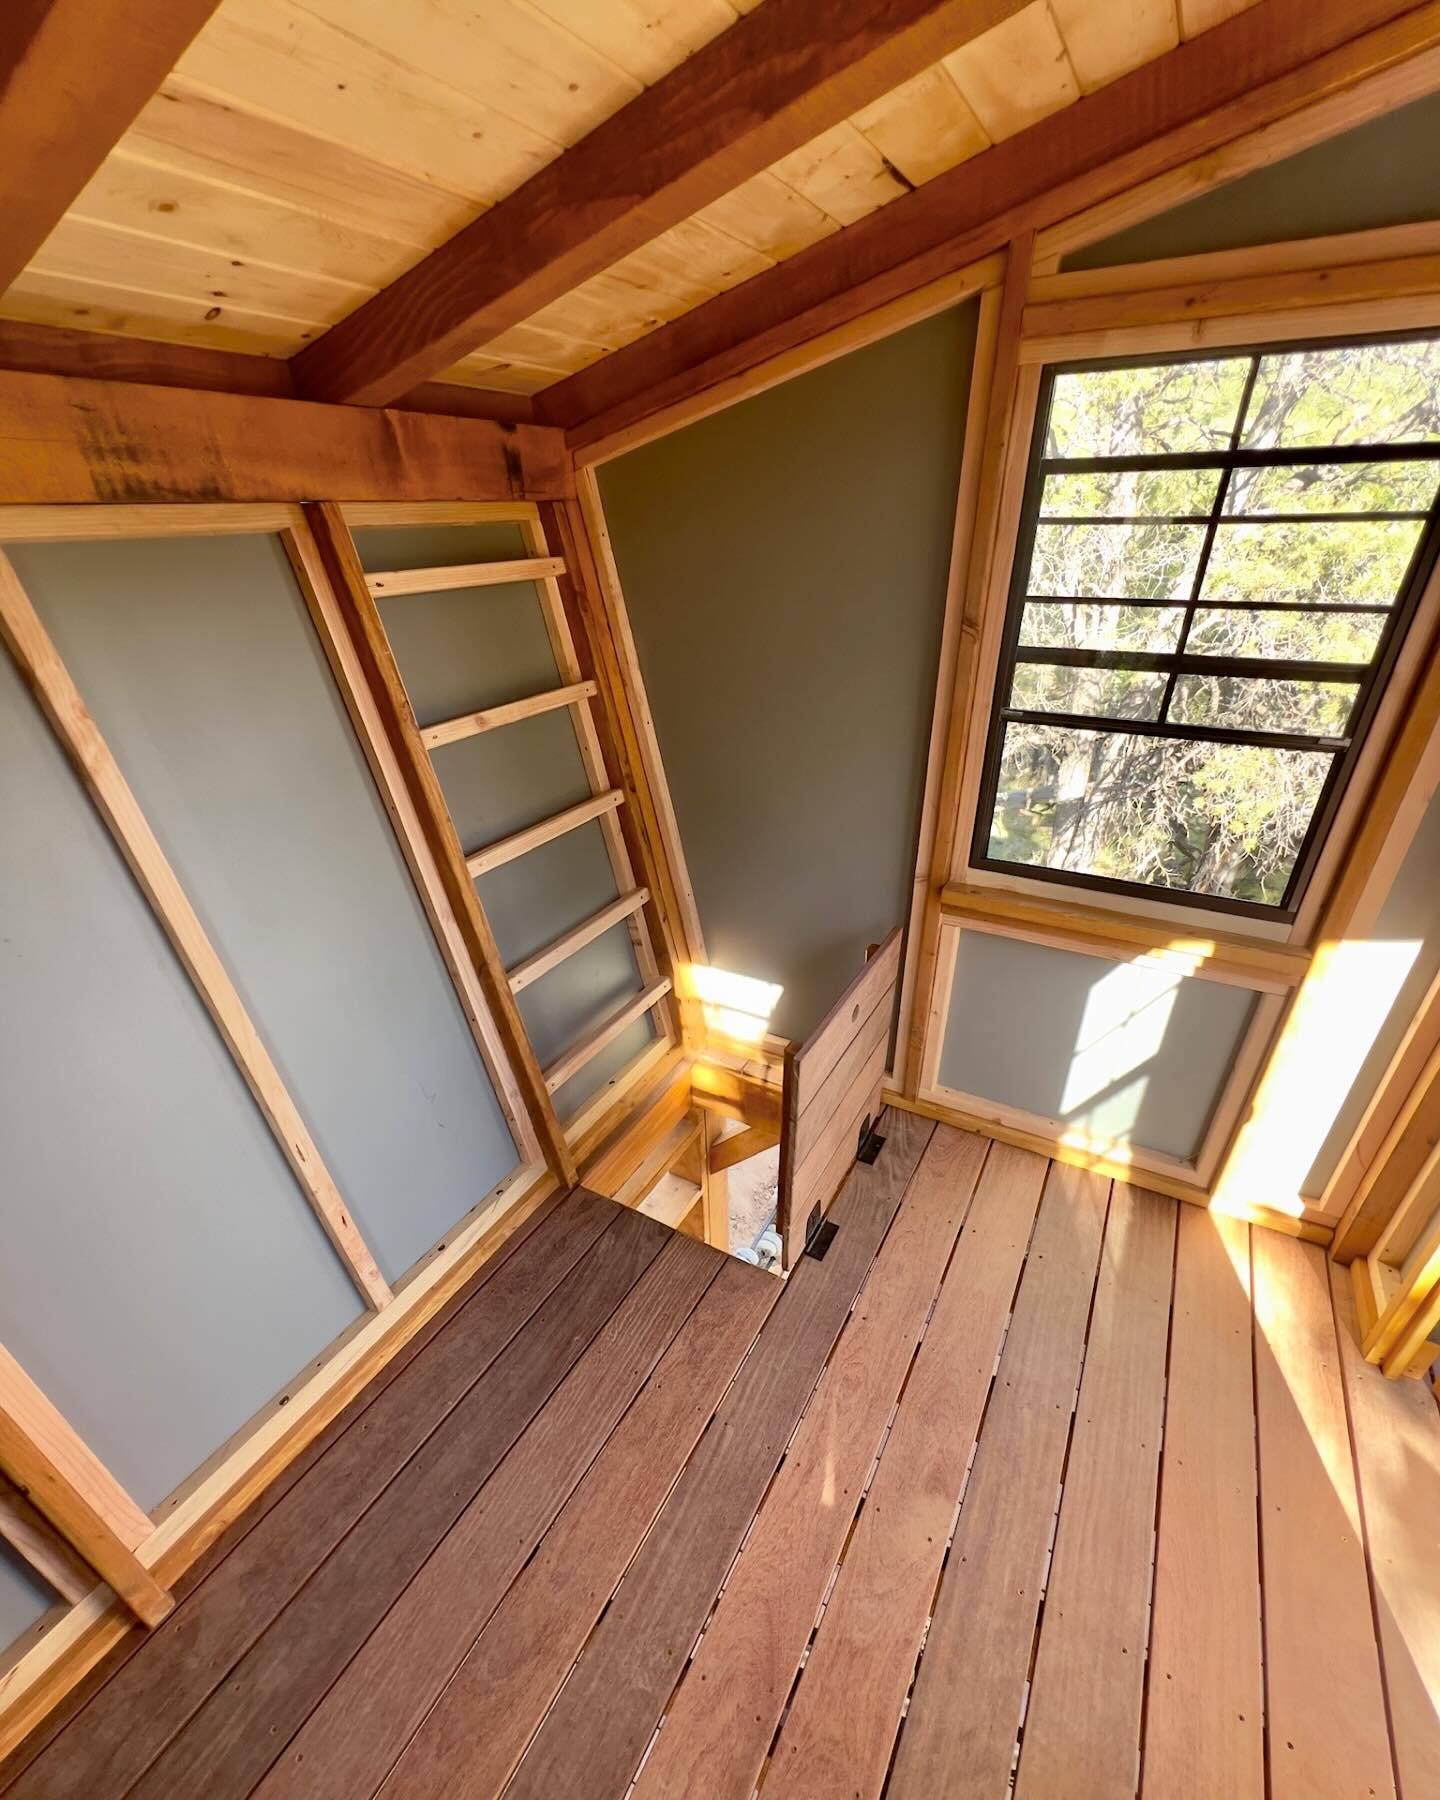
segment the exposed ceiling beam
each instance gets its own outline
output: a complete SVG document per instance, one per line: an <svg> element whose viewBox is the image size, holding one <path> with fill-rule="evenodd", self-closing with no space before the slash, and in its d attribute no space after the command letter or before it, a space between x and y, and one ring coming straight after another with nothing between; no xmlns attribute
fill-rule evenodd
<svg viewBox="0 0 1440 1800"><path fill-rule="evenodd" d="M324 400L384 405L712 202L1022 8L1028 0L825 0L767 0L697 52L293 359L297 391Z"/></svg>
<svg viewBox="0 0 1440 1800"><path fill-rule="evenodd" d="M886 206L535 396L538 417L569 427L572 444L581 451L704 393L995 252L1019 231L1051 223L1237 138L1395 70L1397 97L1378 96L1374 107L1334 107L1329 131L1403 101L1402 64L1420 89L1440 86L1440 4L1407 0L1262 0L1258 5Z"/></svg>
<svg viewBox="0 0 1440 1800"><path fill-rule="evenodd" d="M6 0L0 8L0 291L10 287L213 13L219 0Z"/></svg>
<svg viewBox="0 0 1440 1800"><path fill-rule="evenodd" d="M286 398L294 398L290 363L283 358L47 325L0 319L0 370ZM529 423L535 418L532 397L452 383L423 383L391 404L396 409L513 423Z"/></svg>

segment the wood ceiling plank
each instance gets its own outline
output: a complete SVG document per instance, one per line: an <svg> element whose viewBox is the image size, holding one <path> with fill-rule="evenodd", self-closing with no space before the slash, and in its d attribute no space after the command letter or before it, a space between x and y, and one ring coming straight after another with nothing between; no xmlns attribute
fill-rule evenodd
<svg viewBox="0 0 1440 1800"><path fill-rule="evenodd" d="M988 148L990 141L973 110L943 65L937 65L853 116L853 123L907 184L918 186Z"/></svg>
<svg viewBox="0 0 1440 1800"><path fill-rule="evenodd" d="M508 193L557 156L558 141L499 113L441 77L288 0L229 0L176 66L175 76L186 86L253 112L303 124L306 134L371 157L420 180L489 203ZM394 8L396 14L414 20L412 8Z"/></svg>
<svg viewBox="0 0 1440 1800"><path fill-rule="evenodd" d="M1111 0L1048 0L1081 91L1086 94L1176 48L1181 40L1176 0L1128 0L1124 7L1116 7Z"/></svg>
<svg viewBox="0 0 1440 1800"><path fill-rule="evenodd" d="M72 207L68 218L127 232L168 244L181 244L222 256L295 271L302 281L317 277L369 292L395 277L418 258L414 245L257 191L220 183L134 153L132 132L106 161ZM142 248L139 259L143 268L148 253Z"/></svg>
<svg viewBox="0 0 1440 1800"><path fill-rule="evenodd" d="M813 244L770 271L549 391L542 402L543 415L569 428L581 448L781 354L995 251L1028 223L1048 224L1362 81L1440 41L1440 9L1399 0L1269 0L947 173L830 239Z"/></svg>
<svg viewBox="0 0 1440 1800"><path fill-rule="evenodd" d="M155 0L138 9L126 0L10 0L0 28L0 292L22 270L214 10L217 0Z"/></svg>
<svg viewBox="0 0 1440 1800"><path fill-rule="evenodd" d="M906 192L906 185L888 165L885 157L848 119L836 125L773 165L771 172L843 226L855 222Z"/></svg>
<svg viewBox="0 0 1440 1800"><path fill-rule="evenodd" d="M560 25L645 86L664 76L679 63L736 22L740 9L723 0L612 0L600 5L594 0L532 0L534 9Z"/></svg>
<svg viewBox="0 0 1440 1800"><path fill-rule="evenodd" d="M836 221L769 171L751 178L695 215L696 219L714 226L778 262L839 229Z"/></svg>
<svg viewBox="0 0 1440 1800"><path fill-rule="evenodd" d="M1257 4L1259 0L1177 0L1182 37L1187 40L1218 25Z"/></svg>
<svg viewBox="0 0 1440 1800"><path fill-rule="evenodd" d="M993 31L947 56L943 63L993 142L1008 138L1072 104L1081 93L1055 18L1045 0L1035 0Z"/></svg>
<svg viewBox="0 0 1440 1800"><path fill-rule="evenodd" d="M296 386L316 397L378 404L448 365L816 137L954 48L1016 12L1016 0L834 0L819 34L810 0L769 0L597 127L582 144L549 166L296 359Z"/></svg>
<svg viewBox="0 0 1440 1800"><path fill-rule="evenodd" d="M0 312L6 320L65 330L111 334L172 345L199 348L218 354L240 354L284 358L315 329L302 321L281 319L228 305L222 312L203 300L142 292L31 266L12 285L0 301Z"/></svg>
<svg viewBox="0 0 1440 1800"><path fill-rule="evenodd" d="M432 184L384 163L381 145L372 140L361 152L309 130L305 118L289 123L210 93L172 74L117 147L132 157L311 212L325 220L424 250L458 230L484 209L479 199Z"/></svg>

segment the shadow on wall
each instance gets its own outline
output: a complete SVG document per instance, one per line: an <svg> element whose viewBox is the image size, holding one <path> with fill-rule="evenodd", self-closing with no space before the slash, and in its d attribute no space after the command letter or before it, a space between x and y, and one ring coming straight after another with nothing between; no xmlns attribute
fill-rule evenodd
<svg viewBox="0 0 1440 1800"><path fill-rule="evenodd" d="M1129 1144L1189 1160L1196 1154L1256 1000L1250 991L1188 976L1146 959L1124 962L1050 948L972 929L960 932L940 1080L945 1088L1051 1119L1106 1144Z"/></svg>

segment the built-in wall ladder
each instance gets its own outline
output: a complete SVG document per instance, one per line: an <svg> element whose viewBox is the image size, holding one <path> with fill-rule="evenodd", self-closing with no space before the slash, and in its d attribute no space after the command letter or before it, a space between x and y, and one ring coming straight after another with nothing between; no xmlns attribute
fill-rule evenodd
<svg viewBox="0 0 1440 1800"><path fill-rule="evenodd" d="M615 899L503 972L510 996L517 995L618 924L627 924L642 987L539 1072L547 1094L553 1096L639 1019L661 1007L668 1007L661 1033L668 1030L672 979L661 971L643 911L652 899L649 887L637 883L631 855L618 815L625 802L624 792L611 781L593 710L599 687L582 669L560 584L567 571L564 559L551 554L537 508L517 509L517 522L529 554L522 558L366 573L364 584L378 630L385 631L374 603L399 597L533 582L559 677L557 687L423 726L410 722L418 747L430 755L448 746L555 711L569 710L591 797L462 855L471 882L593 821L598 822L618 891Z"/></svg>

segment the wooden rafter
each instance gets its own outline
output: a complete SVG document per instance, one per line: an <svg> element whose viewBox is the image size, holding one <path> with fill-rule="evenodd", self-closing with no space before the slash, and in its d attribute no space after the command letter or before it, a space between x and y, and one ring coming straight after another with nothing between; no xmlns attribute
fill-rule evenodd
<svg viewBox="0 0 1440 1800"><path fill-rule="evenodd" d="M1027 0L831 0L820 19L812 0L765 0L497 205L292 359L297 388L315 398L383 405L746 181L1022 8Z"/></svg>
<svg viewBox="0 0 1440 1800"><path fill-rule="evenodd" d="M10 0L0 14L0 292L9 286L34 255L214 11L219 0L71 0Z"/></svg>
<svg viewBox="0 0 1440 1800"><path fill-rule="evenodd" d="M1366 99L1325 113L1322 105L1440 45L1440 5L1401 0L1261 0L1259 4L780 263L550 388L537 397L537 415L568 427L575 447L585 449L651 415L743 373L1005 247L1021 230L1048 225L1290 115L1315 116L1317 139L1403 102L1410 90L1390 92L1380 79ZM1427 67L1413 77L1421 91L1440 82L1440 69Z"/></svg>

